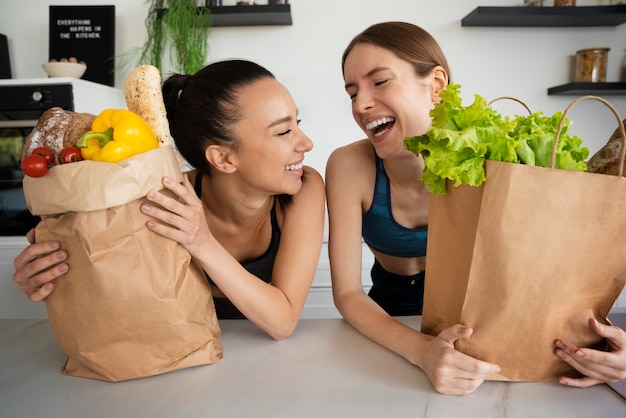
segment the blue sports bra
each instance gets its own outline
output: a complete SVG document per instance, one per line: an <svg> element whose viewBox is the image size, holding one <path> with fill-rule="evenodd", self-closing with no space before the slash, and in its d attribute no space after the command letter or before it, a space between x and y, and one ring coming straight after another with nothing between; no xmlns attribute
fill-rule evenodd
<svg viewBox="0 0 626 418"><path fill-rule="evenodd" d="M393 256L407 258L422 257L426 256L427 238L427 227L413 229L404 227L396 222L392 215L391 208L390 183L383 164L383 160L376 155L376 176L374 192L372 203L368 211L362 217L362 236L367 245L374 250L381 253Z"/></svg>

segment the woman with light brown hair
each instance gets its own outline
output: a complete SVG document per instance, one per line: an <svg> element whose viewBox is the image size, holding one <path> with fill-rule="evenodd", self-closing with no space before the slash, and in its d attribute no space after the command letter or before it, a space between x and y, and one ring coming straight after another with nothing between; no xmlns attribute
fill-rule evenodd
<svg viewBox="0 0 626 418"><path fill-rule="evenodd" d="M470 337L474 330L461 324L445 329L436 337L424 334L403 324L394 317L401 315L418 315L422 312L426 259L428 207L428 189L419 179L424 169L424 160L404 148L404 138L425 134L431 126L430 110L440 99L438 93L448 85L450 73L446 58L434 38L422 28L405 22L386 22L371 26L354 38L343 53L342 67L346 91L351 98L353 118L368 137L337 149L331 154L326 167L326 184L329 219L329 252L334 300L344 319L365 336L403 357L423 370L437 391L448 394L467 394L476 390L488 375L500 372L497 365L478 360L455 350L455 341ZM607 327L598 324L591 329L613 343L614 353L608 353L578 348L561 341L556 342L555 353L589 377L582 379L561 378L560 383L581 386L622 379L626 376L626 333L617 327ZM371 273L373 287L366 295L361 280L363 239L376 258Z"/></svg>

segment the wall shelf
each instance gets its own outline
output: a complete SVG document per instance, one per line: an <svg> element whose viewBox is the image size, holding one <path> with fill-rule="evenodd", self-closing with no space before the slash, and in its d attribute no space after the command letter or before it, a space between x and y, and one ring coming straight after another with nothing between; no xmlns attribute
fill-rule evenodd
<svg viewBox="0 0 626 418"><path fill-rule="evenodd" d="M618 26L626 22L626 5L613 5L609 6L539 7L477 7L462 19L461 25L465 27L603 27ZM574 82L548 88L547 95L626 95L626 82L590 83Z"/></svg>
<svg viewBox="0 0 626 418"><path fill-rule="evenodd" d="M548 95L626 95L626 82L606 82L602 83L580 82L574 82L548 88Z"/></svg>
<svg viewBox="0 0 626 418"><path fill-rule="evenodd" d="M462 19L461 26L505 27L570 27L593 26L617 26L626 22L626 5L614 5L610 6L543 7L477 7Z"/></svg>
<svg viewBox="0 0 626 418"><path fill-rule="evenodd" d="M278 5L253 5L231 6L218 6L202 8L211 10L212 27L245 26L291 25L293 24L291 14L290 4L280 4ZM163 9L159 11L159 17L168 11L167 9Z"/></svg>

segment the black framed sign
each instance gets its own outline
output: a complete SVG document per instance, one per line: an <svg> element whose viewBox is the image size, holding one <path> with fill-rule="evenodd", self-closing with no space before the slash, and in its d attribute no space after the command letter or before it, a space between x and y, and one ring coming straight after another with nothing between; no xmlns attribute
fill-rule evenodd
<svg viewBox="0 0 626 418"><path fill-rule="evenodd" d="M55 59L59 61L64 58L68 59L74 57L79 61L84 61L87 65L87 69L82 78L91 81L111 86L114 86L115 46L115 6L111 5L103 6L49 6L49 17L50 21L49 34L49 59Z"/></svg>

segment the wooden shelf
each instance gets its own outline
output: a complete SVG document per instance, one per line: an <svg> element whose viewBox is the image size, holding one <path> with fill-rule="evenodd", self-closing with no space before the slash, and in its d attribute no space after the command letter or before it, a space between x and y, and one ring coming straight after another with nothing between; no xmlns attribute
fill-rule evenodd
<svg viewBox="0 0 626 418"><path fill-rule="evenodd" d="M571 27L594 26L617 26L626 22L626 5L615 5L611 6L540 7L478 7L462 19L461 26L505 27Z"/></svg>
<svg viewBox="0 0 626 418"><path fill-rule="evenodd" d="M626 82L606 82L602 83L580 82L574 82L548 88L548 95L626 95Z"/></svg>
<svg viewBox="0 0 626 418"><path fill-rule="evenodd" d="M293 25L291 15L290 4L280 4L278 5L257 5L235 6L220 6L201 8L211 10L212 27L247 26L289 25ZM166 9L162 9L159 14L161 16L168 11Z"/></svg>

